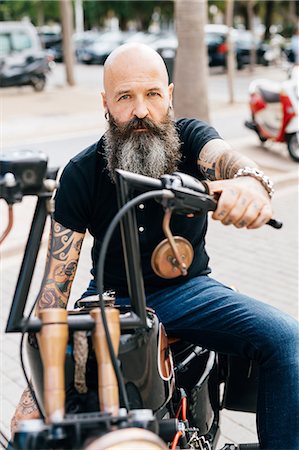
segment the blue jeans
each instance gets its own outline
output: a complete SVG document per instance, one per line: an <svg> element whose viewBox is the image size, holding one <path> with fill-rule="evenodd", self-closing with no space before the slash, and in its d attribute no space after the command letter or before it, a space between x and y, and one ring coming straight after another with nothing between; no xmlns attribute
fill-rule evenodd
<svg viewBox="0 0 299 450"><path fill-rule="evenodd" d="M168 288L147 296L147 305L154 309L169 334L183 337L191 342L222 353L241 356L255 361L259 364L260 372L257 411L257 429L261 448L269 450L299 450L299 338L297 321L284 313L266 304L236 292L207 276L201 276L193 279L179 286ZM128 302L128 299L120 298L119 303Z"/></svg>

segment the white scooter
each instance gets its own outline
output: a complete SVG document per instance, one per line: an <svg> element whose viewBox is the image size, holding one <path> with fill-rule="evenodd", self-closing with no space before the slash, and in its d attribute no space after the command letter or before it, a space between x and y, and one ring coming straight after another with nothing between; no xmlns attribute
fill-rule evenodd
<svg viewBox="0 0 299 450"><path fill-rule="evenodd" d="M252 121L245 121L245 126L256 132L262 142L269 140L276 142L285 142L291 157L294 161L299 162L299 121L298 114L299 92L299 65L295 65L292 70L288 80L281 82L275 82L265 79L259 79L252 81L249 87L250 101L250 107L252 115Z"/></svg>

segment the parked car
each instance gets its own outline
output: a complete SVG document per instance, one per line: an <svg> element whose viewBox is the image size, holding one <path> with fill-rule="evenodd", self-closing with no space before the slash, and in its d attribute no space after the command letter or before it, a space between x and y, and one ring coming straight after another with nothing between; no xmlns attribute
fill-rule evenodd
<svg viewBox="0 0 299 450"><path fill-rule="evenodd" d="M95 31L86 31L82 33L77 33L73 35L73 42L75 51L75 55L78 62L81 62L86 48L87 47L91 45L100 37L100 33Z"/></svg>
<svg viewBox="0 0 299 450"><path fill-rule="evenodd" d="M43 46L53 58L57 62L63 62L63 56L62 37L61 30L56 27L47 26L43 26L38 29L38 33L41 40Z"/></svg>
<svg viewBox="0 0 299 450"><path fill-rule="evenodd" d="M267 53L269 50L269 45L257 38L255 38L251 32L247 30L234 30L234 34L233 37L235 45L237 68L242 69L246 65L250 63L251 50L255 45L256 51L256 63L259 64L265 65L265 66L269 64L269 60L267 57Z"/></svg>
<svg viewBox="0 0 299 450"><path fill-rule="evenodd" d="M149 45L159 53L161 54L170 51L168 52L176 54L175 53L178 45L178 41L175 33L173 32L162 32L157 35L156 36L155 38Z"/></svg>
<svg viewBox="0 0 299 450"><path fill-rule="evenodd" d="M101 34L90 44L88 45L80 51L80 61L86 64L103 64L111 52L125 41L126 35L120 31L109 31Z"/></svg>
<svg viewBox="0 0 299 450"><path fill-rule="evenodd" d="M209 66L226 66L226 59L228 48L226 42L228 30L228 27L224 25L208 24L205 27L205 41L207 46ZM174 58L178 43L175 33L168 33L153 42L152 47L156 50L164 57L170 57L171 53Z"/></svg>
<svg viewBox="0 0 299 450"><path fill-rule="evenodd" d="M127 37L126 39L126 43L138 42L139 43L151 46L161 35L161 33L152 33L145 31L137 31L139 32L134 32Z"/></svg>
<svg viewBox="0 0 299 450"><path fill-rule="evenodd" d="M34 26L28 22L23 21L19 22L0 22L0 87L6 87L30 85L37 91L42 91L46 83L46 75L49 70L49 64L50 60L46 52L42 50L41 43L36 30Z"/></svg>
<svg viewBox="0 0 299 450"><path fill-rule="evenodd" d="M291 64L295 64L294 63L298 64L299 60L299 35L295 33L290 40L286 40L283 46L282 50L282 54L285 61Z"/></svg>
<svg viewBox="0 0 299 450"><path fill-rule="evenodd" d="M205 41L207 46L209 66L226 66L226 58L228 49L226 41L228 29L225 25L207 24L205 27ZM174 59L178 43L177 38L174 32L165 33L160 36L150 44L165 60L170 66L171 62L171 58Z"/></svg>
<svg viewBox="0 0 299 450"><path fill-rule="evenodd" d="M177 38L174 32L169 32L167 33L163 33L152 42L151 47L159 53L163 58L166 65L169 77L169 81L172 82L174 74L174 64L178 42Z"/></svg>
<svg viewBox="0 0 299 450"><path fill-rule="evenodd" d="M228 49L227 43L228 27L224 25L211 24L207 24L205 27L205 41L207 46L209 66L211 67L218 66L226 66L227 55Z"/></svg>

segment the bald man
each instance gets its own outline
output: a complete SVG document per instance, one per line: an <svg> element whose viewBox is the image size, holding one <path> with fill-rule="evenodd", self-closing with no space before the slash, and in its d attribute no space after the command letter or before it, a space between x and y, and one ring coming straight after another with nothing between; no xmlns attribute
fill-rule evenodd
<svg viewBox="0 0 299 450"><path fill-rule="evenodd" d="M114 179L117 168L157 178L164 174L178 170L209 182L210 192L221 194L218 206L212 217L226 225L231 224L238 228L259 228L272 217L271 200L273 190L268 178L256 170L256 164L246 157L232 151L213 128L200 120L183 118L175 122L172 108L173 84L169 84L165 64L159 55L147 46L136 44L120 46L109 56L104 67L104 90L102 98L109 129L100 140L73 158L64 169L56 196L56 205L50 240L52 250L48 258L47 269L38 299L38 307L66 307L79 258L81 247L87 228L94 238L92 253L92 278L83 297L97 293L96 280L96 266L102 240L109 225L117 210L116 192ZM173 232L188 239L194 248L194 259L187 276L169 280L160 278L153 272L150 262L152 252L163 237L161 226L163 217L162 207L154 201L150 201L136 211L140 232L140 245L147 304L155 310L169 332L195 343L224 353L238 355L258 362L260 369L258 405L258 431L261 447L269 450L298 449L297 429L298 411L298 326L293 319L268 305L235 292L210 277L209 259L205 249L205 237L207 226L207 217L188 218L174 215L171 225ZM106 258L105 289L115 289L118 302L129 301L120 237L118 233L112 241ZM23 395L12 422L12 431L20 418L38 417L35 405L27 389Z"/></svg>

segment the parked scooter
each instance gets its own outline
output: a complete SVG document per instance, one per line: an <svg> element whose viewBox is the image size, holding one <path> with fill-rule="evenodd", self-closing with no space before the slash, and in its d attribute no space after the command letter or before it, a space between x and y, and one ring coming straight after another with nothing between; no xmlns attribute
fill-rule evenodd
<svg viewBox="0 0 299 450"><path fill-rule="evenodd" d="M299 121L298 114L299 92L299 65L295 65L292 70L288 80L281 82L275 82L265 79L259 79L252 81L249 87L250 101L250 107L252 120L244 122L246 127L256 132L262 144L268 140L275 142L286 143L290 156L294 161L299 162Z"/></svg>
<svg viewBox="0 0 299 450"><path fill-rule="evenodd" d="M134 206L154 198L165 211L163 229L166 237L155 249L152 256L152 267L159 276L172 278L188 271L194 253L191 244L181 237L172 235L169 225L171 214L203 214L216 209L217 199L207 193L204 184L189 175L178 173L162 176L159 180L118 170L116 184L120 209L110 225L103 241L98 264L98 279L99 298L80 300L78 309L69 311L59 308L41 310L37 318L32 318L33 306L28 317L24 317L24 311L47 215L53 207L52 192L55 187L55 173L47 173L47 160L44 154L27 152L23 155L19 152L1 158L0 195L9 205L9 224L3 236L7 235L12 225L12 206L26 195L36 195L38 200L5 332L17 332L28 335L27 348L35 397L42 419L21 421L9 448L21 450L60 449L108 450L136 449L141 450L192 449L215 450L219 432L219 414L222 407L244 411L255 411L258 371L252 362L234 357L227 357L181 340L175 336L169 337L154 311L146 307L141 268L138 235ZM105 254L114 229L120 223L131 305L117 305L113 295L103 294L103 277ZM221 450L258 450L258 444L226 444ZM271 219L270 225L278 228L282 225ZM220 386L224 384L224 394L220 396Z"/></svg>
<svg viewBox="0 0 299 450"><path fill-rule="evenodd" d="M42 52L38 55L29 55L24 62L18 64L17 62L11 63L11 59L7 58L0 61L0 88L20 86L31 85L36 92L41 92L44 88L46 84L46 74L50 71L52 56Z"/></svg>
<svg viewBox="0 0 299 450"><path fill-rule="evenodd" d="M53 66L53 56L45 52L42 48L41 43L36 28L30 23L26 21L18 21L16 22L4 21L0 23L0 37L1 41L0 62L0 88L31 85L37 93L44 89L46 82L46 75Z"/></svg>

